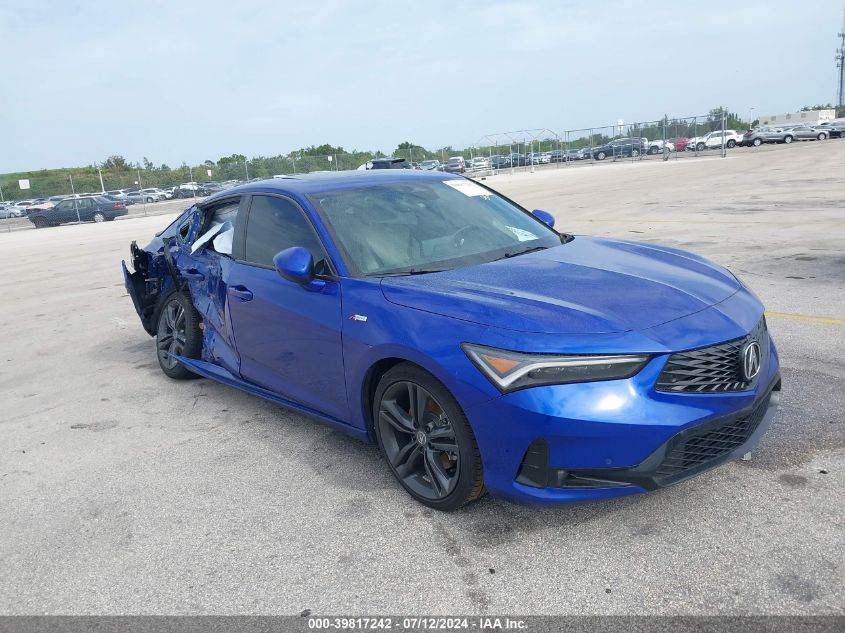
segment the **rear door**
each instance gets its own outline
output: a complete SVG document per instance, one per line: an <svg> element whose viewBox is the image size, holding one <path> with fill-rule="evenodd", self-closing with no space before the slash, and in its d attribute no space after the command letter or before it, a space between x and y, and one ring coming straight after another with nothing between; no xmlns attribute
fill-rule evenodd
<svg viewBox="0 0 845 633"><path fill-rule="evenodd" d="M306 213L293 199L278 195L254 194L247 210L242 243L235 246L235 261L229 279L228 292L232 324L241 364L240 373L244 379L290 399L343 421L349 420L341 340L341 289L325 250ZM278 252L293 246L301 246L311 252L317 272L325 283L320 289L310 289L282 278L275 269L272 259Z"/></svg>

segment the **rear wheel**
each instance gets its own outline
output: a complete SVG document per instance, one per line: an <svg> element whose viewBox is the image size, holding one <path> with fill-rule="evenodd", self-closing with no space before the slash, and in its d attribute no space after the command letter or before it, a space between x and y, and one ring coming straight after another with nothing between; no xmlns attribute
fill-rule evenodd
<svg viewBox="0 0 845 633"><path fill-rule="evenodd" d="M823 132L821 133L819 133L817 137L818 140L824 140L827 138L827 134Z"/></svg>
<svg viewBox="0 0 845 633"><path fill-rule="evenodd" d="M706 147L704 143L703 142L696 144L696 150L700 152L705 150Z"/></svg>
<svg viewBox="0 0 845 633"><path fill-rule="evenodd" d="M379 445L393 474L406 491L419 502L438 510L452 511L481 496L484 491L480 453L472 431L462 410L448 390L430 374L409 363L402 363L389 370L379 382L374 401L374 426Z"/></svg>
<svg viewBox="0 0 845 633"><path fill-rule="evenodd" d="M727 147L729 148L733 148L736 146L736 142L733 140L728 140L726 144Z"/></svg>
<svg viewBox="0 0 845 633"><path fill-rule="evenodd" d="M45 228L49 226L49 225L46 219L41 217L37 217L33 219L33 221L35 228Z"/></svg>
<svg viewBox="0 0 845 633"><path fill-rule="evenodd" d="M166 299L160 310L156 336L157 357L162 370L169 378L185 380L198 377L175 359L176 355L191 358L199 358L202 344L202 332L199 326L200 316L185 293L175 292Z"/></svg>
<svg viewBox="0 0 845 633"><path fill-rule="evenodd" d="M640 153L639 150L634 149L631 154L633 158L639 157Z"/></svg>
<svg viewBox="0 0 845 633"><path fill-rule="evenodd" d="M789 144L793 141L793 137L789 135L788 135L784 137L783 142L783 143L788 144Z"/></svg>
<svg viewBox="0 0 845 633"><path fill-rule="evenodd" d="M752 143L754 145L752 146L758 147L762 144L762 140L759 138L755 138Z"/></svg>
<svg viewBox="0 0 845 633"><path fill-rule="evenodd" d="M93 219L95 223L100 223L105 221L105 215L101 212L97 212L93 215Z"/></svg>
<svg viewBox="0 0 845 633"><path fill-rule="evenodd" d="M606 154L604 151L601 151L597 153L596 158L601 161L605 159L607 155Z"/></svg>
<svg viewBox="0 0 845 633"><path fill-rule="evenodd" d="M650 155L656 155L659 151L658 147L654 146L653 146L649 148L648 153Z"/></svg>
<svg viewBox="0 0 845 633"><path fill-rule="evenodd" d="M153 203L154 201L155 200L151 197L147 197L146 200L147 203Z"/></svg>

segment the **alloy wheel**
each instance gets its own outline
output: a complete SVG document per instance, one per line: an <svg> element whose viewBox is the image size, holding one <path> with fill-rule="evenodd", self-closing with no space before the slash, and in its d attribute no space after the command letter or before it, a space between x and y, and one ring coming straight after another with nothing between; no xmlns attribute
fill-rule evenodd
<svg viewBox="0 0 845 633"><path fill-rule="evenodd" d="M93 219L95 222L100 223L104 221L105 217L102 213L98 212L94 214Z"/></svg>
<svg viewBox="0 0 845 633"><path fill-rule="evenodd" d="M159 321L156 339L157 353L161 364L168 369L174 368L178 363L174 355L183 355L186 343L186 327L185 310L176 300L172 300L163 308Z"/></svg>
<svg viewBox="0 0 845 633"><path fill-rule="evenodd" d="M410 489L422 497L433 500L443 499L453 491L460 475L460 454L456 434L440 403L426 390L418 384L407 381L400 381L391 385L384 393L379 404L378 417L379 433L387 459L396 476Z"/></svg>

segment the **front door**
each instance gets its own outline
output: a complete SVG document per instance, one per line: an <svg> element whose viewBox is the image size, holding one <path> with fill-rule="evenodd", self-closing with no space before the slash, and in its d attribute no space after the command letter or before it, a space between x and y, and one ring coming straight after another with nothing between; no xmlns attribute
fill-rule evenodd
<svg viewBox="0 0 845 633"><path fill-rule="evenodd" d="M341 331L342 322L340 283L332 276L329 260L312 225L302 209L293 201L285 197L269 195L253 195L247 213L242 253L237 253L229 275L227 292L233 332L240 360L241 378L343 421L349 420L342 352ZM310 251L315 262L315 269L326 282L320 290L312 290L282 278L275 269L272 259L278 252L293 246L301 246Z"/></svg>

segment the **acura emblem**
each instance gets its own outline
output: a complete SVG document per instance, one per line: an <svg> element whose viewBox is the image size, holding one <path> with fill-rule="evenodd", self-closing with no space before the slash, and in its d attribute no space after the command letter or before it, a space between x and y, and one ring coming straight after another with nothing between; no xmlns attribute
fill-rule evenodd
<svg viewBox="0 0 845 633"><path fill-rule="evenodd" d="M752 341L743 349L742 356L742 367L743 377L745 381L751 381L759 372L761 364L761 351L758 341Z"/></svg>

